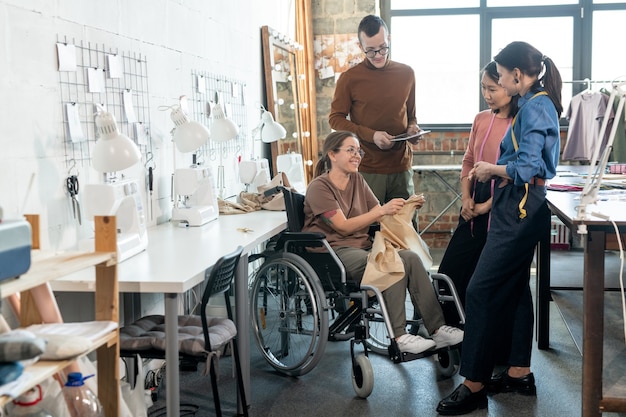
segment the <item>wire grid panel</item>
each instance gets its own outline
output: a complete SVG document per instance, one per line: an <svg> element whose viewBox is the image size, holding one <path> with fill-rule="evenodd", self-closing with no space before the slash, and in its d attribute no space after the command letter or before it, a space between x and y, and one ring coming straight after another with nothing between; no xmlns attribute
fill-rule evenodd
<svg viewBox="0 0 626 417"><path fill-rule="evenodd" d="M219 103L224 111L225 115L237 125L239 129L237 137L224 143L220 143L210 140L199 153L203 153L214 161L220 157L219 153L224 152L223 156L239 154L244 154L248 136L248 130L246 106L246 82L229 78L225 76L199 71L192 71L192 89L193 93L190 105L193 116L196 121L210 128L212 123L211 114L215 105Z"/></svg>
<svg viewBox="0 0 626 417"><path fill-rule="evenodd" d="M120 132L133 140L139 147L144 161L150 160L152 152L147 64L146 57L134 52L123 52L90 42L71 40L57 36L57 48L59 55L59 79L65 150L66 164L70 169L76 165L87 166L91 165L91 152L99 135L94 121L98 105L114 115ZM75 56L75 65L66 65L67 56L62 57L61 49L67 50L69 45Z"/></svg>

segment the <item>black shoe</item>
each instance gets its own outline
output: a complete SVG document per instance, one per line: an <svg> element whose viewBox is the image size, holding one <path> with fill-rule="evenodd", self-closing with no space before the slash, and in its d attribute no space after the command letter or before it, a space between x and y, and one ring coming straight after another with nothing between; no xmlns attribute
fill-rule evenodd
<svg viewBox="0 0 626 417"><path fill-rule="evenodd" d="M460 384L451 394L440 401L436 410L441 415L458 415L467 414L475 410L487 408L487 401L486 390L484 387L479 391L473 394L471 391L466 385Z"/></svg>
<svg viewBox="0 0 626 417"><path fill-rule="evenodd" d="M487 386L487 391L491 394L513 392L528 396L536 396L536 387L533 373L530 373L522 377L516 378L508 375L508 368L503 371L491 377L489 384Z"/></svg>

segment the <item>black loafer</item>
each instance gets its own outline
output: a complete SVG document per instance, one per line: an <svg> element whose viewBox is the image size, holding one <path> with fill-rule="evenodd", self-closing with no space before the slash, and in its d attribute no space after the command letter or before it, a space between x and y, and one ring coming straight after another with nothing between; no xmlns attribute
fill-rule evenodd
<svg viewBox="0 0 626 417"><path fill-rule="evenodd" d="M487 386L487 391L491 394L513 392L528 396L536 396L536 387L533 373L530 373L522 377L516 378L508 375L508 368L503 371L491 377L489 384Z"/></svg>
<svg viewBox="0 0 626 417"><path fill-rule="evenodd" d="M436 410L441 415L460 415L467 414L478 409L483 409L487 407L488 402L486 394L486 390L484 387L479 391L473 394L471 391L466 385L460 384L451 394L440 401Z"/></svg>

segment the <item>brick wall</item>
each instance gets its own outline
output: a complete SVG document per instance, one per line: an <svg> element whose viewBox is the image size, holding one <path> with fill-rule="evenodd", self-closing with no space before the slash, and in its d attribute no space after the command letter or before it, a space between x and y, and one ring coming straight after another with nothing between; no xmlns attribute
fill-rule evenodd
<svg viewBox="0 0 626 417"><path fill-rule="evenodd" d="M421 171L415 170L414 181L416 192L423 192L426 197L426 203L419 211L419 229L423 231L422 238L433 248L445 248L458 222L458 216L461 206L460 199L454 201L456 197L455 191L460 193L460 170L444 170L440 169L435 172L428 170ZM461 131L457 132L431 132L414 148L413 166L441 166L460 165L469 139L469 131Z"/></svg>

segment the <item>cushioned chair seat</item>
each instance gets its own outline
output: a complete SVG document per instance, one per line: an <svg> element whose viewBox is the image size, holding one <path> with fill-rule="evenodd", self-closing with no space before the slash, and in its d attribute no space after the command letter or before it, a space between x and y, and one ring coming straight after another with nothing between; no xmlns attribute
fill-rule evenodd
<svg viewBox="0 0 626 417"><path fill-rule="evenodd" d="M138 351L155 349L164 351L166 347L164 315L152 315L143 317L132 324L120 329L120 349ZM194 356L198 356L206 353L202 325L200 316L192 315L178 316L178 346L181 353ZM227 343L236 336L237 332L234 322L227 318L213 317L207 317L207 321L211 348L216 351L220 349Z"/></svg>
<svg viewBox="0 0 626 417"><path fill-rule="evenodd" d="M239 401L244 417L248 416L249 405L246 399L236 337L237 331L234 323L229 293L244 248L239 246L236 250L218 259L213 266L205 271L204 288L199 310L202 315L180 315L177 320L178 356L185 365L185 369L190 370L189 365L205 363L204 372L210 375L216 414L217 417L222 417L217 381L216 365L225 345L229 342L237 376L237 384ZM149 315L141 318L131 324L120 328L120 357L136 357L166 359L166 344L165 317L161 315ZM223 295L228 318L208 317L206 314L209 298L219 294Z"/></svg>

